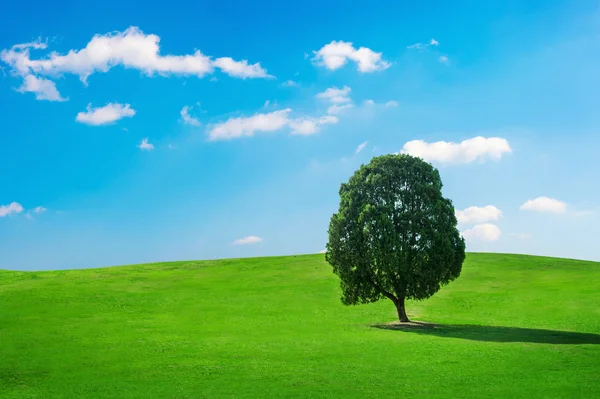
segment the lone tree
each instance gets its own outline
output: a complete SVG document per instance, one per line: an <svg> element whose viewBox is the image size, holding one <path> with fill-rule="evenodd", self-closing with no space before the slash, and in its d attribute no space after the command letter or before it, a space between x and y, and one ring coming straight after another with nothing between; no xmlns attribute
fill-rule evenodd
<svg viewBox="0 0 600 399"><path fill-rule="evenodd" d="M444 285L457 278L460 274L465 256L465 244L457 228L457 220L452 202L441 195L442 183L438 171L432 165L418 158L403 154L374 157L368 165L362 165L347 182L341 185L339 211L331 217L329 229L329 240L326 247L326 259L341 280L342 302L346 305L376 302L386 296L396 306L400 322L409 322L405 309L405 299L423 300L430 297Z"/></svg>

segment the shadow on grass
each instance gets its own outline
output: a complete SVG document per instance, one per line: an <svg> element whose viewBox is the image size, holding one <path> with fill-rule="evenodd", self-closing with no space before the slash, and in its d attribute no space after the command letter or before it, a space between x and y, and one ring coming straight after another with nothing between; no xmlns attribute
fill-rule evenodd
<svg viewBox="0 0 600 399"><path fill-rule="evenodd" d="M551 330L496 326L464 325L448 325L419 322L413 322L404 324L396 323L371 325L373 327L381 329L401 331L407 333L412 333L450 338L455 338L478 341L497 342L518 342L552 344L600 344L600 334L572 332Z"/></svg>

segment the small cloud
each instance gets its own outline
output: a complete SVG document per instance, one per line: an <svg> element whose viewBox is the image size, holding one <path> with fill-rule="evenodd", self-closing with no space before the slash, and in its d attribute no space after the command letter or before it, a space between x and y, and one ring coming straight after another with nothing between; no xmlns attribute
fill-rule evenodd
<svg viewBox="0 0 600 399"><path fill-rule="evenodd" d="M177 147L172 144L168 144L168 148L171 149L177 149L175 148Z"/></svg>
<svg viewBox="0 0 600 399"><path fill-rule="evenodd" d="M244 238L238 239L232 242L232 245L237 245L254 244L262 242L264 240L260 237L256 236L249 236Z"/></svg>
<svg viewBox="0 0 600 399"><path fill-rule="evenodd" d="M328 250L324 249L320 251L319 250L319 254L323 254L327 252L327 251Z"/></svg>
<svg viewBox="0 0 600 399"><path fill-rule="evenodd" d="M334 104L327 109L327 113L331 115L336 115L340 113L346 109L353 107L353 104L349 104L341 105Z"/></svg>
<svg viewBox="0 0 600 399"><path fill-rule="evenodd" d="M351 88L347 86L342 87L344 88L332 87L327 89L323 92L317 94L316 97L320 99L323 99L330 102L334 104L338 104L351 102L349 95Z"/></svg>
<svg viewBox="0 0 600 399"><path fill-rule="evenodd" d="M33 213L41 214L47 211L47 208L40 206L37 207L32 209L25 213L27 214L23 215L28 219L33 219L32 213Z"/></svg>
<svg viewBox="0 0 600 399"><path fill-rule="evenodd" d="M443 55L442 55L438 57L439 62L440 62L444 64L448 64L449 62L449 60L447 56Z"/></svg>
<svg viewBox="0 0 600 399"><path fill-rule="evenodd" d="M63 98L58 91L54 82L47 79L37 77L33 75L28 75L24 77L23 84L16 90L22 93L29 92L35 93L36 99L39 100L55 101L60 102L67 101L69 98Z"/></svg>
<svg viewBox="0 0 600 399"><path fill-rule="evenodd" d="M293 80L287 80L281 84L281 86L286 87L294 87L299 86L299 83Z"/></svg>
<svg viewBox="0 0 600 399"><path fill-rule="evenodd" d="M126 132L130 132L129 131L126 127L123 127L122 130Z"/></svg>
<svg viewBox="0 0 600 399"><path fill-rule="evenodd" d="M468 224L477 224L489 221L498 220L502 215L501 210L496 207L492 205L488 205L483 207L472 206L463 210L459 210L455 211L457 219L459 223Z"/></svg>
<svg viewBox="0 0 600 399"><path fill-rule="evenodd" d="M501 231L496 225L488 223L483 224L479 224L470 229L463 231L462 234L465 240L490 241L497 241L501 235Z"/></svg>
<svg viewBox="0 0 600 399"><path fill-rule="evenodd" d="M433 46L435 47L439 45L439 42L436 40L432 38L428 43L416 43L412 45L407 46L408 50L409 49L423 50L431 46Z"/></svg>
<svg viewBox="0 0 600 399"><path fill-rule="evenodd" d="M92 108L91 103L87 105L87 112L79 112L76 117L76 121L86 124L95 126L109 124L126 117L132 117L135 115L136 111L131 108L129 104L110 103L102 107Z"/></svg>
<svg viewBox="0 0 600 399"><path fill-rule="evenodd" d="M330 70L336 70L344 66L348 60L354 61L358 67L358 71L362 73L368 73L385 70L392 65L388 62L383 60L381 52L376 52L366 47L354 48L353 43L341 41L332 41L317 51L313 51L314 55L313 60L316 65L322 66Z"/></svg>
<svg viewBox="0 0 600 399"><path fill-rule="evenodd" d="M243 137L252 137L257 132L271 132L279 130L286 126L289 122L288 115L292 110L289 108L268 113L259 113L249 117L234 117L222 123L216 124L209 132L209 139L213 141L218 140L228 140Z"/></svg>
<svg viewBox="0 0 600 399"><path fill-rule="evenodd" d="M398 102L394 101L395 100L390 100L385 103L385 107L397 107L399 105Z"/></svg>
<svg viewBox="0 0 600 399"><path fill-rule="evenodd" d="M185 105L180 112L181 117L184 124L187 124L192 126L196 126L196 127L201 125L201 122L196 118L191 116L189 112L191 108L192 107Z"/></svg>
<svg viewBox="0 0 600 399"><path fill-rule="evenodd" d="M368 99L364 101L363 104L368 106L376 104L375 103L372 99Z"/></svg>
<svg viewBox="0 0 600 399"><path fill-rule="evenodd" d="M138 146L138 148L140 148L142 150L150 151L154 149L154 145L148 142L148 138L144 138Z"/></svg>
<svg viewBox="0 0 600 399"><path fill-rule="evenodd" d="M261 67L260 63L249 64L247 60L237 61L234 60L230 57L222 57L217 59L212 63L223 72L230 76L244 79L249 78L274 78L273 76L268 74L266 70Z"/></svg>
<svg viewBox="0 0 600 399"><path fill-rule="evenodd" d="M0 208L0 217L11 216L9 215L21 213L24 209L21 204L20 204L16 202L13 202L7 205L1 205Z"/></svg>
<svg viewBox="0 0 600 399"><path fill-rule="evenodd" d="M522 210L534 211L539 212L558 213L562 213L566 212L567 208L567 204L559 200L547 197L538 197L534 199L526 201L520 208Z"/></svg>
<svg viewBox="0 0 600 399"><path fill-rule="evenodd" d="M335 124L339 121L337 117L329 115L326 115L319 118L310 118L312 117L294 119L289 121L289 125L292 130L291 134L300 135L310 135L314 134L318 132L321 125L330 124Z"/></svg>
<svg viewBox="0 0 600 399"><path fill-rule="evenodd" d="M419 157L429 162L435 162L443 164L464 164L473 162L477 160L482 161L486 159L500 160L504 154L513 152L507 140L503 138L495 137L486 138L479 136L474 138L465 140L459 143L441 141L430 143L420 140L415 140L407 142L403 147L401 153Z"/></svg>
<svg viewBox="0 0 600 399"><path fill-rule="evenodd" d="M355 154L357 154L359 153L367 146L368 142L369 141L366 141L358 145L355 151Z"/></svg>

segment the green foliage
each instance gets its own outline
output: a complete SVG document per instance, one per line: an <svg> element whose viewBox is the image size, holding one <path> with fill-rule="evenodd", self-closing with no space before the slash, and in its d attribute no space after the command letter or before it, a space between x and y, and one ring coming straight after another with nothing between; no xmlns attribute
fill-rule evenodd
<svg viewBox="0 0 600 399"><path fill-rule="evenodd" d="M409 155L387 155L373 158L369 165L362 165L349 180L341 186L339 211L331 217L326 259L341 280L342 302L347 305L375 302L384 297L391 299L399 307L404 307L404 298L421 300L430 297L444 285L457 278L460 274L465 255L465 244L456 226L457 222L452 202L441 195L442 183L438 171L427 162Z"/></svg>

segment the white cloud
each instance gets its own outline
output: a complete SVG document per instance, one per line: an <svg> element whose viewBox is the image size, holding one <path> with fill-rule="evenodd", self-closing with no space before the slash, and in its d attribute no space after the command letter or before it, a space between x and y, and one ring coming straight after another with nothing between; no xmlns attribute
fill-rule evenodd
<svg viewBox="0 0 600 399"><path fill-rule="evenodd" d="M307 135L315 134L318 130L318 125L316 121L312 119L306 118L308 119L297 119L289 122L292 129L292 134Z"/></svg>
<svg viewBox="0 0 600 399"><path fill-rule="evenodd" d="M545 197L538 197L532 200L527 201L519 208L522 210L527 210L540 212L561 213L566 212L567 207L567 203L555 199L543 196Z"/></svg>
<svg viewBox="0 0 600 399"><path fill-rule="evenodd" d="M476 225L472 228L462 232L463 237L467 240L492 241L497 241L501 235L501 231L495 224L485 223Z"/></svg>
<svg viewBox="0 0 600 399"><path fill-rule="evenodd" d="M292 134L305 135L309 135L314 134L318 132L321 125L328 124L334 124L339 122L338 118L330 115L326 115L319 118L299 118L289 121L289 125L292 129Z"/></svg>
<svg viewBox="0 0 600 399"><path fill-rule="evenodd" d="M327 89L323 92L317 94L316 97L320 99L323 99L330 102L334 104L339 104L351 102L349 95L351 88L345 85L343 88L332 87Z"/></svg>
<svg viewBox="0 0 600 399"><path fill-rule="evenodd" d="M154 145L148 142L148 138L144 138L138 146L141 150L151 151L152 150L155 148Z"/></svg>
<svg viewBox="0 0 600 399"><path fill-rule="evenodd" d="M366 101L365 99L363 103L366 105L373 105L376 103L371 99L367 99Z"/></svg>
<svg viewBox="0 0 600 399"><path fill-rule="evenodd" d="M440 55L438 59L440 63L448 64L449 62L449 58L447 56L443 55L441 55L441 57Z"/></svg>
<svg viewBox="0 0 600 399"><path fill-rule="evenodd" d="M436 40L432 38L428 43L416 43L412 45L407 46L408 49L413 49L422 50L427 48L431 46L438 46L439 44L440 43Z"/></svg>
<svg viewBox="0 0 600 399"><path fill-rule="evenodd" d="M367 145L368 143L368 141L366 141L358 145L355 151L356 154L360 153Z"/></svg>
<svg viewBox="0 0 600 399"><path fill-rule="evenodd" d="M187 124L194 126L200 126L201 124L199 120L197 118L193 117L189 114L189 109L190 111L191 107L186 105L182 109L180 113L181 116L184 123Z"/></svg>
<svg viewBox="0 0 600 399"><path fill-rule="evenodd" d="M322 125L335 124L339 122L338 117L331 115L326 115L319 117L310 117L306 116L294 118L290 118L290 113L293 109L288 108L276 111L268 113L259 113L249 117L237 117L231 118L223 123L215 124L209 132L209 139L213 141L220 140L228 140L243 137L252 137L258 132L272 132L280 130L286 127L291 128L291 134L298 135L311 135L317 133Z"/></svg>
<svg viewBox="0 0 600 399"><path fill-rule="evenodd" d="M22 205L16 202L13 202L8 205L1 205L0 208L0 217L4 217L13 214L17 214L22 212L24 208L23 209Z"/></svg>
<svg viewBox="0 0 600 399"><path fill-rule="evenodd" d="M281 84L281 86L288 87L295 87L299 85L296 81L292 80L287 80Z"/></svg>
<svg viewBox="0 0 600 399"><path fill-rule="evenodd" d="M225 122L216 125L210 130L209 135L210 140L227 140L245 136L252 137L257 132L271 132L279 130L286 126L289 122L288 115L292 109L289 108L268 113L261 113L248 117L237 117L231 118Z"/></svg>
<svg viewBox="0 0 600 399"><path fill-rule="evenodd" d="M40 206L34 208L33 209L28 211L24 216L28 219L33 219L33 216L30 214L33 213L41 214L47 211L47 208Z"/></svg>
<svg viewBox="0 0 600 399"><path fill-rule="evenodd" d="M256 236L249 236L244 238L238 239L232 242L232 245L236 245L253 244L262 242L264 240L260 237Z"/></svg>
<svg viewBox="0 0 600 399"><path fill-rule="evenodd" d="M390 107L397 107L399 105L398 102L394 101L395 100L391 100L387 102L386 101L385 106L389 108Z"/></svg>
<svg viewBox="0 0 600 399"><path fill-rule="evenodd" d="M336 115L340 113L346 109L354 107L353 106L353 104L349 104L341 105L334 104L327 109L327 113L331 115Z"/></svg>
<svg viewBox="0 0 600 399"><path fill-rule="evenodd" d="M317 51L313 51L314 56L313 61L318 65L323 66L330 70L336 70L344 66L348 60L354 61L358 66L358 70L363 73L379 71L387 69L391 64L382 59L382 54L365 47L361 47L356 50L351 42L337 41L333 41Z"/></svg>
<svg viewBox="0 0 600 399"><path fill-rule="evenodd" d="M24 77L23 82L18 91L22 93L29 92L35 93L36 99L38 100L59 101L59 102L68 100L62 97L58 91L54 82L50 80L42 78L37 77L33 75L28 75Z"/></svg>
<svg viewBox="0 0 600 399"><path fill-rule="evenodd" d="M87 105L87 112L79 112L76 117L76 121L90 125L102 125L111 123L126 117L133 117L136 112L131 108L129 104L110 103L102 107L92 108L91 103Z"/></svg>
<svg viewBox="0 0 600 399"><path fill-rule="evenodd" d="M327 250L325 249L320 251L319 250L319 254L323 254L327 252Z"/></svg>
<svg viewBox="0 0 600 399"><path fill-rule="evenodd" d="M326 115L319 118L319 124L335 124L339 122L339 120L336 116Z"/></svg>
<svg viewBox="0 0 600 399"><path fill-rule="evenodd" d="M26 77L33 74L51 76L56 76L67 73L78 75L82 82L86 82L88 77L96 72L105 73L116 66L135 69L150 76L157 74L165 76L170 75L193 75L201 77L214 72L215 66L228 75L244 79L249 78L272 78L259 63L249 64L247 60L236 61L229 57L223 57L213 60L196 49L193 54L181 55L160 55L160 37L154 34L144 34L139 28L132 26L122 32L114 32L94 35L84 49L72 50L65 54L53 52L44 58L30 59L30 49L46 49L47 45L39 41L31 43L19 44L0 52L0 59L11 67L14 74Z"/></svg>
<svg viewBox="0 0 600 399"><path fill-rule="evenodd" d="M482 207L473 206L469 207L464 210L456 210L456 216L459 223L468 224L477 224L489 221L498 220L502 215L501 210L491 204L486 206Z"/></svg>
<svg viewBox="0 0 600 399"><path fill-rule="evenodd" d="M231 76L244 79L249 78L274 78L270 75L260 66L260 63L250 65L247 60L236 61L229 57L217 58L213 63L213 65L221 69L225 73Z"/></svg>
<svg viewBox="0 0 600 399"><path fill-rule="evenodd" d="M503 138L495 137L486 138L480 136L463 141L459 143L440 141L432 143L428 143L422 140L415 140L407 142L402 149L401 153L420 157L429 162L437 162L443 164L461 164L470 163L478 160L482 161L486 159L499 160L506 153L511 153L512 150L507 140Z"/></svg>

